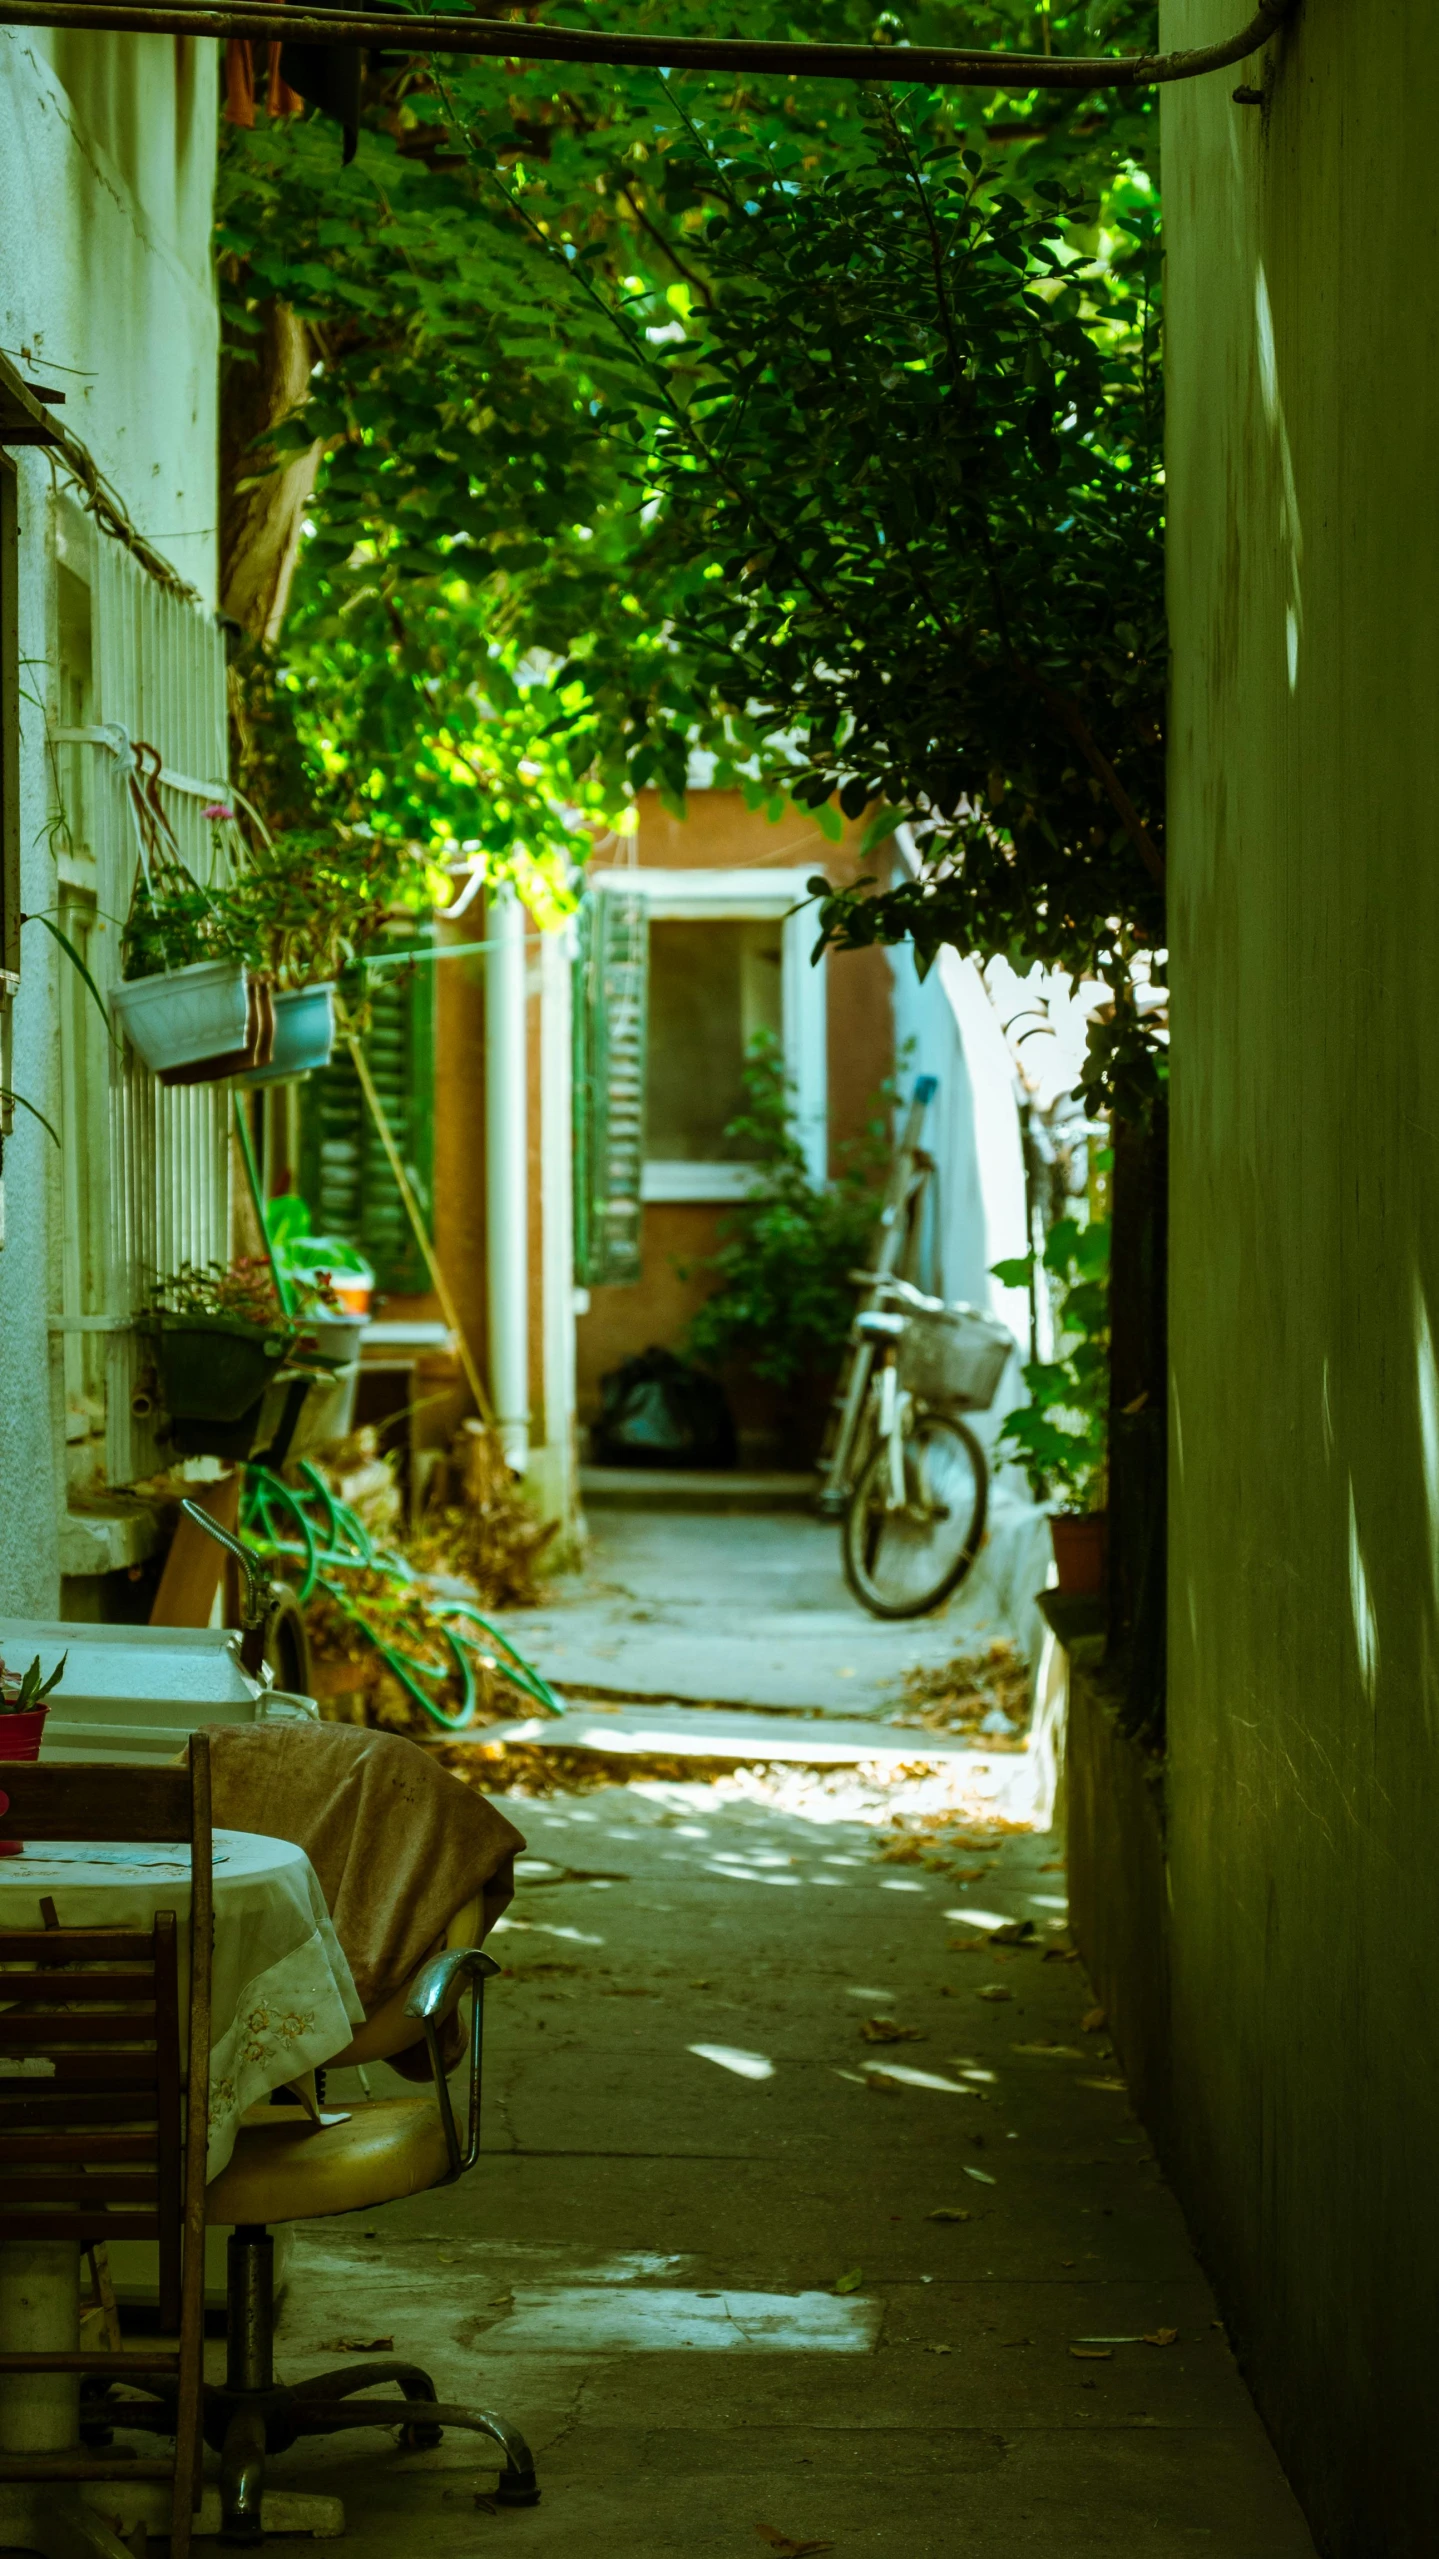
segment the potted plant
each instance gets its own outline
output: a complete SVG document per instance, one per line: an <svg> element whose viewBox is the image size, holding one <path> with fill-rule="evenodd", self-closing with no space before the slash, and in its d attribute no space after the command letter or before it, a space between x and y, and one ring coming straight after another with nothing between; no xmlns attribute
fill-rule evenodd
<svg viewBox="0 0 1439 2559"><path fill-rule="evenodd" d="M357 957L362 945L384 933L398 856L384 841L335 828L323 832L292 830L245 851L233 898L253 964L263 969L275 986L276 1031L272 1055L242 1077L247 1085L274 1082L327 1065L334 1047L336 982Z"/></svg>
<svg viewBox="0 0 1439 2559"><path fill-rule="evenodd" d="M1037 1500L1059 1501L1051 1513L1051 1532L1061 1592L1073 1596L1099 1594L1105 1585L1107 1520L1108 1302L1109 1224L1096 1218L1083 1225L1067 1216L1050 1229L1041 1263L1055 1295L1055 1349L1052 1359L1027 1363L1022 1373L1031 1401L1007 1415L998 1442L1024 1464ZM1033 1255L994 1265L994 1275L1008 1286L1028 1286L1035 1276Z"/></svg>
<svg viewBox="0 0 1439 2559"><path fill-rule="evenodd" d="M62 1679L69 1652L65 1652L48 1676L44 1675L38 1654L23 1674L12 1674L0 1659L0 1762L35 1762L39 1757L50 1696ZM0 1857L22 1854L23 1842L0 1839ZM0 1811L8 1807L8 1800L0 1788Z"/></svg>
<svg viewBox="0 0 1439 2559"><path fill-rule="evenodd" d="M112 991L112 1008L144 1063L166 1083L213 1080L268 1056L274 1033L267 991L247 967L242 924L227 883L202 883L187 866L159 796L159 759L154 749L138 742L126 781L138 835L139 855L131 903L122 938L122 983ZM214 832L226 810L217 802L205 811Z"/></svg>
<svg viewBox="0 0 1439 2559"><path fill-rule="evenodd" d="M863 1136L840 1146L831 1178L816 1183L802 1144L796 1100L781 1045L771 1033L759 1031L748 1044L742 1071L743 1108L724 1130L726 1145L752 1171L753 1192L720 1222L718 1251L697 1265L675 1264L680 1277L702 1276L713 1287L689 1323L681 1349L712 1370L742 1357L754 1378L773 1391L788 1463L808 1466L819 1449L854 1308L853 1271L865 1264L879 1208L878 1185L888 1150L877 1108Z"/></svg>
<svg viewBox="0 0 1439 2559"><path fill-rule="evenodd" d="M351 1352L351 1330L321 1274L294 1291L292 1309L282 1307L268 1261L241 1255L227 1267L216 1263L203 1270L188 1264L156 1285L153 1305L137 1320L153 1339L156 1370L174 1444L180 1454L245 1458L277 1428L290 1388L329 1380Z"/></svg>
<svg viewBox="0 0 1439 2559"><path fill-rule="evenodd" d="M265 1203L265 1221L272 1251L286 1281L298 1287L325 1279L335 1300L346 1315L362 1322L369 1318L375 1281L373 1268L356 1246L341 1237L314 1234L308 1204L296 1193L284 1193Z"/></svg>

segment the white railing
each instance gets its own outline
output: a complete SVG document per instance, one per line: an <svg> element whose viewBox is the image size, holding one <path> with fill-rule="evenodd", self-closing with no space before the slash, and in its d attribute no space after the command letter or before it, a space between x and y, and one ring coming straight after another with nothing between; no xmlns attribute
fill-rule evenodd
<svg viewBox="0 0 1439 2559"><path fill-rule="evenodd" d="M104 1477L113 1486L152 1474L167 1462L141 1395L147 1353L130 1320L150 1299L156 1279L183 1264L228 1260L230 1245L229 1087L225 1083L167 1090L143 1067L122 1034L108 1042L89 996L66 1007L65 1147L81 1149L101 1114L85 1098L104 1094L108 1149L97 1163L92 1147L65 1187L83 1191L90 1255L66 1254L62 1330L69 1336L103 1339ZM222 636L210 616L161 589L118 543L95 537L89 547L90 677L84 724L56 729L57 766L67 818L93 889L94 926L87 936L86 960L103 997L120 978L121 935L137 868L137 840L126 778L132 742L142 741L160 754L162 800L185 860L201 880L212 876L211 830L202 812L207 799L224 794L227 763L225 669ZM82 1364L99 1386L98 1342ZM73 1346L67 1361L67 1386L77 1368Z"/></svg>

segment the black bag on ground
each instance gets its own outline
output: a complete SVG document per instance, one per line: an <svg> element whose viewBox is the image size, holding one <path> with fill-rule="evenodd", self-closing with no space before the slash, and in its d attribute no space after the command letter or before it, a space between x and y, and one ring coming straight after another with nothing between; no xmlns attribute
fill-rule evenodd
<svg viewBox="0 0 1439 2559"><path fill-rule="evenodd" d="M601 1379L601 1415L596 1434L596 1462L609 1466L721 1469L735 1465L737 1448L734 1420L721 1384L664 1349L652 1346Z"/></svg>

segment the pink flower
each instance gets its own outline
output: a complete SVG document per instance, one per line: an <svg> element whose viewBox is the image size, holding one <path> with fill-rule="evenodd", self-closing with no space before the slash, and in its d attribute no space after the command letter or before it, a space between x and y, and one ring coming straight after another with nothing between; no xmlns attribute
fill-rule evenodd
<svg viewBox="0 0 1439 2559"><path fill-rule="evenodd" d="M233 822L234 811L232 806L221 801L215 801L205 805L202 812L205 819L212 823Z"/></svg>

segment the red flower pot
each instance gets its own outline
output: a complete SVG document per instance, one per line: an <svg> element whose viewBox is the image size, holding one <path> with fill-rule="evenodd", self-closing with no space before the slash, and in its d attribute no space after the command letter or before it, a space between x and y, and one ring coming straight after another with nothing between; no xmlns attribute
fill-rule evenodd
<svg viewBox="0 0 1439 2559"><path fill-rule="evenodd" d="M1107 1512L1051 1514L1050 1526L1060 1594L1067 1596L1091 1596L1101 1594L1105 1588L1107 1556Z"/></svg>
<svg viewBox="0 0 1439 2559"><path fill-rule="evenodd" d="M48 1705L23 1711L0 1714L0 1762L36 1762L39 1758ZM23 1854L24 1842L0 1839L0 1857ZM0 1810L8 1810L8 1799L0 1785Z"/></svg>

